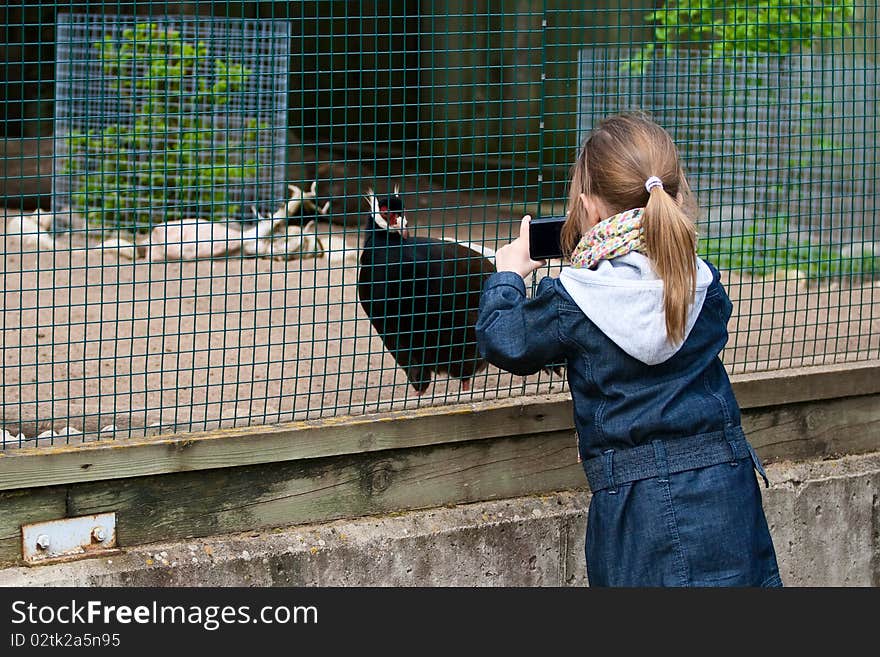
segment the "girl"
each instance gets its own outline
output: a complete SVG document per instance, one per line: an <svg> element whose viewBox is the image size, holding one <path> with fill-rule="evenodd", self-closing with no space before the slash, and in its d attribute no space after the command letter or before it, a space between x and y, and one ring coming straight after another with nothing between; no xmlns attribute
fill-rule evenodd
<svg viewBox="0 0 880 657"><path fill-rule="evenodd" d="M692 196L669 134L643 114L623 114L605 119L591 132L572 169L567 219L562 231L562 246L570 262L557 279L544 277L533 299L527 299L524 278L543 264L529 259L528 216L523 218L519 238L496 252L496 272L487 280L481 299L477 333L480 351L490 363L518 375L532 374L549 364L565 361L573 400L579 454L592 492L585 543L588 580L591 586L781 586L775 552L766 521L755 469L768 484L765 472L740 426L740 412L719 353L725 344L732 307L715 268L697 257Z"/></svg>

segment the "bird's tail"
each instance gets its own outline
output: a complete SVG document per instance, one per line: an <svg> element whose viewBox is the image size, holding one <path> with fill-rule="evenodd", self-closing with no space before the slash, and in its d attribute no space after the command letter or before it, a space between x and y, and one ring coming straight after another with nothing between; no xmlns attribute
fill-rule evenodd
<svg viewBox="0 0 880 657"><path fill-rule="evenodd" d="M477 243L463 242L459 242L459 241L449 237L442 237L444 241L461 244L463 246L481 255L490 261L494 267L495 261L495 251L489 247Z"/></svg>

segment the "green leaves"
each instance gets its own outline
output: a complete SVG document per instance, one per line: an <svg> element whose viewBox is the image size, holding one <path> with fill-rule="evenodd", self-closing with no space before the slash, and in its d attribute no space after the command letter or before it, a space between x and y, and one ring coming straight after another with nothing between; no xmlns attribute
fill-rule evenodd
<svg viewBox="0 0 880 657"><path fill-rule="evenodd" d="M774 72L782 57L810 50L821 40L851 35L855 3L851 0L757 0L743 3L732 0L665 0L657 10L646 13L644 19L653 26L653 39L622 64L623 71L633 75L644 75L659 55L672 58L683 53L688 64L695 55L700 60L702 80L721 83L707 85L714 97L699 96L703 104L726 108L771 109L777 105L795 114L784 130L797 140L786 163L791 171L774 184L772 176L763 182L767 191L776 192L772 213L789 213L805 195L800 186L807 177L795 174L810 170L818 160L827 163L841 160L848 134L833 126L833 109L821 86L792 99L787 82L764 74L765 69ZM798 268L813 276L865 272L875 275L877 262L874 257L850 258L791 237L786 218L776 218L750 225L741 236L705 240L702 248L726 267L761 274L781 268ZM770 148L773 142L756 141L759 158L765 148L767 168L782 165ZM711 135L686 135L687 143L697 144L696 150L710 138L725 140L715 132ZM737 128L749 129L749 120ZM687 119L681 129L690 128Z"/></svg>
<svg viewBox="0 0 880 657"><path fill-rule="evenodd" d="M234 128L226 109L234 94L245 93L253 70L241 64L210 57L207 43L185 41L179 31L146 21L124 30L119 39L110 34L92 44L105 76L111 77L109 88L118 92L126 107L116 121L102 127L71 133L66 139L67 155L60 167L71 179L73 209L87 217L89 224L107 230L149 231L154 223L195 214L217 220L236 215L241 207L230 198L230 189L256 179L258 163L267 161L268 149L260 145L258 135L269 126L252 117L243 117L244 128Z"/></svg>
<svg viewBox="0 0 880 657"><path fill-rule="evenodd" d="M860 252L850 249L848 253L840 246L818 244L802 239L796 228L792 229L786 217L774 217L764 221L750 222L743 234L701 239L699 245L699 253L718 267L758 276L769 276L781 271L797 270L802 277L815 280L832 279L875 279L880 276L880 257L869 250Z"/></svg>
<svg viewBox="0 0 880 657"><path fill-rule="evenodd" d="M677 49L705 51L709 58L729 59L754 57L764 54L787 54L799 48L809 48L815 40L850 35L855 2L848 0L769 0L746 3L739 3L728 0L667 0L660 9L645 14L645 21L654 25L653 42L646 45L623 65L626 71L644 74L646 63L657 50L668 56Z"/></svg>

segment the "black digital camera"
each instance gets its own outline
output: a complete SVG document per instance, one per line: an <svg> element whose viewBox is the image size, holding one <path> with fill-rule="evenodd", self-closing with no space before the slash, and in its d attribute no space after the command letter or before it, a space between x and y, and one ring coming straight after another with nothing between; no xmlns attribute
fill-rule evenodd
<svg viewBox="0 0 880 657"><path fill-rule="evenodd" d="M560 241L562 226L566 220L566 216L550 216L552 217L533 218L529 224L529 236L530 258L537 261L563 257Z"/></svg>

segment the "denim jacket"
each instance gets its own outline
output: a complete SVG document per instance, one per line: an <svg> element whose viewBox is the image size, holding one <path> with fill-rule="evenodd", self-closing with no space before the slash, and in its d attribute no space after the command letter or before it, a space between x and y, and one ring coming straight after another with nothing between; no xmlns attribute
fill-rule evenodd
<svg viewBox="0 0 880 657"><path fill-rule="evenodd" d="M741 431L739 408L719 354L728 339L727 325L733 307L722 285L717 269L703 261L706 284L702 287L701 304L692 314L686 338L673 351L647 363L635 357L602 330L573 299L560 278L544 277L532 299L527 298L524 280L514 272L496 272L485 282L476 330L480 352L489 363L517 375L532 375L547 365L565 363L573 401L580 456L584 461L599 456L608 449L620 450L648 443L655 439L671 439L708 433ZM597 317L619 315L625 299L615 306L606 298L592 314ZM632 323L633 331L641 330L638 317Z"/></svg>

